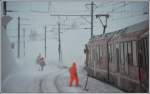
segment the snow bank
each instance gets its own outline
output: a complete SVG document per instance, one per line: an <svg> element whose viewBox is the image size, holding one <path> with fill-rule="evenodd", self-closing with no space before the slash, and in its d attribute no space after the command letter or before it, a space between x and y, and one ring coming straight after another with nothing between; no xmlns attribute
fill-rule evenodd
<svg viewBox="0 0 150 94"><path fill-rule="evenodd" d="M45 66L44 71L39 71L39 65L38 67L35 63L34 65L32 64L24 63L22 67L21 66L21 71L17 72L16 73L11 75L12 76L7 77L7 81L6 82L4 86L3 84L3 91L5 92L20 93L24 92L22 93L35 93L52 92L58 92L56 87L55 86L54 82L56 75L58 75L59 72L60 74L60 69L53 63L49 63Z"/></svg>
<svg viewBox="0 0 150 94"><path fill-rule="evenodd" d="M1 48L2 52L1 53L2 57L2 61L0 62L2 62L1 66L2 70L2 92L4 90L3 85L9 76L10 75L13 73L14 73L19 70L19 67L17 63L13 53L11 49L10 43L10 39L9 41L8 37L6 33L6 29L4 27L5 24L3 22L2 29L2 34L1 32L2 36L2 39L1 43L2 41ZM6 15L4 18L7 19Z"/></svg>

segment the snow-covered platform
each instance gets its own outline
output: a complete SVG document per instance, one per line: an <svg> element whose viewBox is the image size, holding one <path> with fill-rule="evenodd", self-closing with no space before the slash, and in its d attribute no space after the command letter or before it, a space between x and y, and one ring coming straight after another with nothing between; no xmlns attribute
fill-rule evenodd
<svg viewBox="0 0 150 94"><path fill-rule="evenodd" d="M76 86L70 87L69 86L69 75L68 68L61 68L54 64L47 64L47 65L44 70L45 71L38 71L38 67L34 66L27 69L24 71L21 71L15 74L9 76L9 77L3 86L2 85L3 91L1 92L10 92L15 93L19 92L28 93L30 92L35 93L51 93L49 92L58 93L84 93L88 92L93 93L113 93L117 93L124 92L110 85L104 83L93 78L89 77L88 80L87 86L87 90L84 89L83 87L84 87L86 82L86 78L85 71L84 71L81 66L78 70L79 80L79 87L74 87Z"/></svg>
<svg viewBox="0 0 150 94"><path fill-rule="evenodd" d="M88 76L88 81L86 89L84 89L86 82L86 78L87 78L85 74L85 71L80 67L78 72L79 74L78 73L79 77L79 87L75 87L75 84L73 87L69 87L69 74L67 68L65 72L58 75L57 76L55 80L56 84L55 82L57 88L59 92L70 93L74 92L79 93L87 92L90 93L123 93L123 91L121 91L121 90L114 87L108 84L102 82L93 78L89 77Z"/></svg>

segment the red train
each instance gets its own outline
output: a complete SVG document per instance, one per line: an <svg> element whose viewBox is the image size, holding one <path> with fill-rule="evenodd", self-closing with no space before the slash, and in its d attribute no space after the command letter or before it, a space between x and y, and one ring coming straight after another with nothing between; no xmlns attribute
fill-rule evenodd
<svg viewBox="0 0 150 94"><path fill-rule="evenodd" d="M133 25L117 31L100 35L95 36L91 39L89 41L86 45L84 51L86 55L85 66L86 64L86 69L88 73L88 75L100 80L103 81L107 82L127 92L149 92L149 21L143 21L143 22Z"/></svg>

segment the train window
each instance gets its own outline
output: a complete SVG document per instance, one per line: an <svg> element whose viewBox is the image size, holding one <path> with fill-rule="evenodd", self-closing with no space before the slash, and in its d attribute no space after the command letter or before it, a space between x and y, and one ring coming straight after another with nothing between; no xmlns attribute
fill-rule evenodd
<svg viewBox="0 0 150 94"><path fill-rule="evenodd" d="M118 73L120 71L119 66L119 57L120 59L119 52L119 48L117 43L116 48L116 57L117 69Z"/></svg>
<svg viewBox="0 0 150 94"><path fill-rule="evenodd" d="M96 55L97 59L97 64L99 61L99 50L98 46L96 46L96 50L97 56Z"/></svg>
<svg viewBox="0 0 150 94"><path fill-rule="evenodd" d="M103 61L102 62L103 56L103 46L101 44L100 49L100 60L101 64Z"/></svg>
<svg viewBox="0 0 150 94"><path fill-rule="evenodd" d="M128 45L127 42L124 42L124 56L125 68L126 73L128 74L128 51L127 53L128 49L128 47L127 49Z"/></svg>
<svg viewBox="0 0 150 94"><path fill-rule="evenodd" d="M127 42L125 42L124 45L124 55L125 63L127 63Z"/></svg>
<svg viewBox="0 0 150 94"><path fill-rule="evenodd" d="M92 48L90 48L90 66L92 62Z"/></svg>
<svg viewBox="0 0 150 94"><path fill-rule="evenodd" d="M121 53L120 52L121 58L121 63L124 64L124 54L123 47L123 43L120 43L120 47Z"/></svg>
<svg viewBox="0 0 150 94"><path fill-rule="evenodd" d="M146 58L146 64L148 64L148 57L149 59L148 54L148 46L147 42L148 38L146 38L144 42L145 46L145 50Z"/></svg>
<svg viewBox="0 0 150 94"><path fill-rule="evenodd" d="M95 47L93 47L92 52L92 60L93 62L91 63L95 63L96 62L95 57Z"/></svg>
<svg viewBox="0 0 150 94"><path fill-rule="evenodd" d="M93 52L94 54L93 50L93 46L91 49L91 67L93 64Z"/></svg>
<svg viewBox="0 0 150 94"><path fill-rule="evenodd" d="M115 55L114 52L114 44L112 44L111 54L112 62L113 64L114 62L114 58L115 60L114 55Z"/></svg>
<svg viewBox="0 0 150 94"><path fill-rule="evenodd" d="M143 63L145 68L146 64L146 55L145 52L146 54L145 49L145 45L144 40L146 39L143 39L142 42L143 54Z"/></svg>
<svg viewBox="0 0 150 94"><path fill-rule="evenodd" d="M111 46L113 47L112 50L112 62L115 63L116 63L116 52L115 48L116 50L116 45L114 44Z"/></svg>
<svg viewBox="0 0 150 94"><path fill-rule="evenodd" d="M109 51L108 55L109 53L109 61L111 64L112 60L112 45L110 43L108 50L109 48L108 52Z"/></svg>
<svg viewBox="0 0 150 94"><path fill-rule="evenodd" d="M95 64L96 63L98 62L97 59L97 52L98 54L97 50L97 46L96 45L93 49L92 60Z"/></svg>
<svg viewBox="0 0 150 94"><path fill-rule="evenodd" d="M98 54L98 63L100 63L100 53L99 44L97 47L98 52L97 50Z"/></svg>
<svg viewBox="0 0 150 94"><path fill-rule="evenodd" d="M128 42L128 64L133 65L132 58L133 58L132 53L132 42Z"/></svg>
<svg viewBox="0 0 150 94"><path fill-rule="evenodd" d="M99 45L99 63L101 63L101 49Z"/></svg>
<svg viewBox="0 0 150 94"><path fill-rule="evenodd" d="M99 61L99 49L97 45L96 48L96 52L95 50L96 56L96 63L100 62Z"/></svg>
<svg viewBox="0 0 150 94"><path fill-rule="evenodd" d="M104 53L104 49L105 49L103 45L101 47L101 54L103 57Z"/></svg>
<svg viewBox="0 0 150 94"><path fill-rule="evenodd" d="M145 65L146 68L148 61L148 49L147 42L145 41L147 41L145 37L142 42L143 50L143 60L145 61L143 61Z"/></svg>
<svg viewBox="0 0 150 94"><path fill-rule="evenodd" d="M95 61L95 55L94 51L95 47L92 47L91 52L91 65L93 68Z"/></svg>
<svg viewBox="0 0 150 94"><path fill-rule="evenodd" d="M113 48L114 48L112 43L111 48L111 62L113 62Z"/></svg>
<svg viewBox="0 0 150 94"><path fill-rule="evenodd" d="M145 58L144 49L145 51L144 47L144 43L143 39L139 41L140 46L140 50L139 54L140 62L142 62L140 66L143 67L145 66Z"/></svg>
<svg viewBox="0 0 150 94"><path fill-rule="evenodd" d="M133 65L136 66L137 66L137 52L136 48L137 50L136 41L132 41L132 45L133 57Z"/></svg>

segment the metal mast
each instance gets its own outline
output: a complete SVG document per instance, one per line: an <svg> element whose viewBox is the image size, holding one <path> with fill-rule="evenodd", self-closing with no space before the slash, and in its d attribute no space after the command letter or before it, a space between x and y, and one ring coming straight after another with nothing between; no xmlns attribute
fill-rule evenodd
<svg viewBox="0 0 150 94"><path fill-rule="evenodd" d="M46 25L45 27L45 35L44 33L45 37L45 48L44 46L45 50L45 59L46 57Z"/></svg>
<svg viewBox="0 0 150 94"><path fill-rule="evenodd" d="M20 17L18 17L18 58L20 58Z"/></svg>
<svg viewBox="0 0 150 94"><path fill-rule="evenodd" d="M61 34L60 30L61 28L60 27L60 23L58 23L58 48L59 58L59 62L62 62L62 56L61 43L61 39L60 32Z"/></svg>

